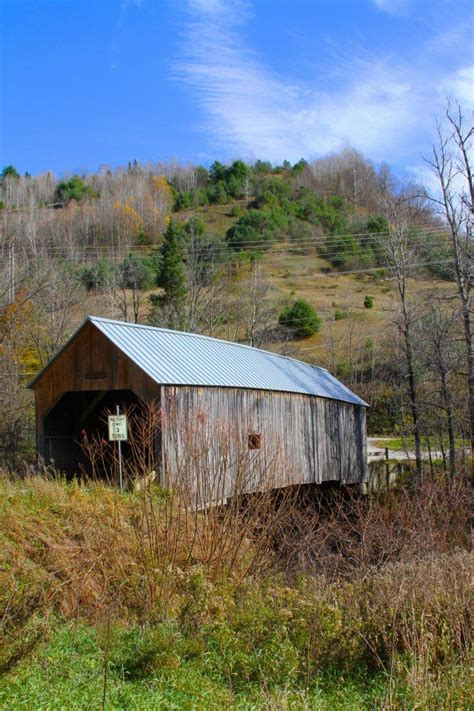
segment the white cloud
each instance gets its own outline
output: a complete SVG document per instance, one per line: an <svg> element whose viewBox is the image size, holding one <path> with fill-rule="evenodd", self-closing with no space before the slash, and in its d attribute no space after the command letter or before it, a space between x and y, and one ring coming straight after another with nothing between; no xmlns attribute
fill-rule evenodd
<svg viewBox="0 0 474 711"><path fill-rule="evenodd" d="M458 99L461 104L472 108L474 100L474 64L459 67L454 73L448 75L441 80L439 87L439 92L444 96L452 94Z"/></svg>
<svg viewBox="0 0 474 711"><path fill-rule="evenodd" d="M438 180L432 168L425 162L421 162L419 163L415 163L407 166L407 170L414 181L424 186L430 196L440 197L440 189ZM426 156L428 159L432 156L429 151Z"/></svg>
<svg viewBox="0 0 474 711"><path fill-rule="evenodd" d="M429 133L440 95L460 90L461 100L465 97L469 81L465 69L461 68L453 75L440 75L435 83L432 77L433 68L426 63L415 66L385 58L339 60L334 63L332 84L327 84L316 77L301 81L277 73L264 63L244 41L242 24L248 16L250 9L247 3L218 0L189 0L191 15L182 42L182 56L176 69L203 111L205 129L228 155L255 156L277 161L287 158L291 160L323 154L351 144L376 161L385 159L394 162L413 160L413 146L420 134ZM387 5L389 0L378 0Z"/></svg>
<svg viewBox="0 0 474 711"><path fill-rule="evenodd" d="M189 7L193 10L197 12L204 12L214 14L221 12L225 6L222 0L189 0Z"/></svg>
<svg viewBox="0 0 474 711"><path fill-rule="evenodd" d="M137 7L138 8L140 8L142 4L142 0L122 0L121 5L121 7L122 11L127 10L129 6L133 5Z"/></svg>
<svg viewBox="0 0 474 711"><path fill-rule="evenodd" d="M404 14L410 9L411 5L411 0L373 0L374 4L382 11L386 12L393 15L399 15Z"/></svg>

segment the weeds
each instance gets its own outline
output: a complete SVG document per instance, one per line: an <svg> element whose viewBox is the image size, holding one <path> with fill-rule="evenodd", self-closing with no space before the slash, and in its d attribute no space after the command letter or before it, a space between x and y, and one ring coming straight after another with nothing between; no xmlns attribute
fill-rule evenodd
<svg viewBox="0 0 474 711"><path fill-rule="evenodd" d="M443 699L444 708L463 708L467 685L465 670L472 647L472 555L469 551L470 487L461 480L452 485L434 479L371 499L341 493L313 494L300 490L282 498L246 494L246 506L237 503L205 510L190 509L179 496L152 485L139 492L122 494L101 483L78 484L39 477L15 481L0 479L0 536L2 543L0 610L3 643L0 658L10 696L21 693L14 680L38 649L48 649L68 621L80 630L92 624L97 631L93 643L94 670L94 704L107 706L120 690L127 697L129 685L175 685L178 669L184 669L224 705L237 704L258 689L259 708L293 707L326 698L328 680L339 674L362 690L361 671L374 680L379 707L410 708L407 699L419 699L422 708L436 708L433 699ZM459 685L452 679L442 684L445 670L459 670Z"/></svg>

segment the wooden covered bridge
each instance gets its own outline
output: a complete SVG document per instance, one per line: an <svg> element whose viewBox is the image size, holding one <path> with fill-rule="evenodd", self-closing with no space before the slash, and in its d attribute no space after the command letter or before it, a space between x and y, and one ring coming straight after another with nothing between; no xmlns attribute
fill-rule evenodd
<svg viewBox="0 0 474 711"><path fill-rule="evenodd" d="M234 492L239 478L246 490L267 486L276 487L304 483L338 482L343 484L362 483L366 477L366 404L326 370L291 358L243 345L203 336L89 316L58 354L51 360L30 385L35 394L38 453L45 461L70 474L88 466L80 440L85 436L106 437L106 413L119 408L153 406L159 410L159 420L153 435L153 461L163 483L172 485L183 473L194 480L197 487L213 487L203 479L219 475L225 483L219 486L226 496ZM267 477L267 484L263 483L263 470Z"/></svg>

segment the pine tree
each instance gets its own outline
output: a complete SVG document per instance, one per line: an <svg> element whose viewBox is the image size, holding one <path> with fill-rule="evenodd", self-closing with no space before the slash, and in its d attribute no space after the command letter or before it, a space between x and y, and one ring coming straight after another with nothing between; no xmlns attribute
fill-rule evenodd
<svg viewBox="0 0 474 711"><path fill-rule="evenodd" d="M158 285L162 287L164 291L162 298L164 304L177 304L183 302L187 293L185 269L183 259L183 243L184 237L182 227L171 219L168 225L164 238L164 242L161 251L162 260L158 277Z"/></svg>

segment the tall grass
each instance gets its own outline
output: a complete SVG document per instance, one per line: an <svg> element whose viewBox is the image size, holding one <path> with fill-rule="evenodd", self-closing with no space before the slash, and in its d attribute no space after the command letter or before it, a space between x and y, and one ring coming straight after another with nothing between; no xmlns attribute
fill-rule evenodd
<svg viewBox="0 0 474 711"><path fill-rule="evenodd" d="M233 500L210 507L196 506L195 490L188 489L185 476L169 490L145 480L140 488L122 493L100 481L68 482L53 475L15 480L0 476L0 532L2 564L0 581L1 669L11 670L54 630L58 620L97 628L102 658L104 708L117 668L124 679L153 679L180 664L198 666L201 672L238 696L255 683L273 699L277 688L290 688L307 694L322 675L383 674L386 681L383 703L389 708L403 707L402 692L429 708L433 703L433 689L444 689L443 702L461 705L458 689L450 691L442 673L457 668L461 679L472 647L472 555L470 551L470 517L473 493L467 480L430 479L367 499L343 490L327 493L304 488L249 493L248 481L242 474L242 489ZM217 477L227 477L235 459L226 464L219 459ZM271 465L264 472L272 477Z"/></svg>

